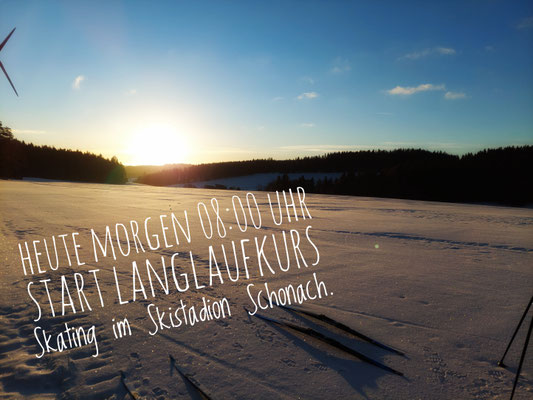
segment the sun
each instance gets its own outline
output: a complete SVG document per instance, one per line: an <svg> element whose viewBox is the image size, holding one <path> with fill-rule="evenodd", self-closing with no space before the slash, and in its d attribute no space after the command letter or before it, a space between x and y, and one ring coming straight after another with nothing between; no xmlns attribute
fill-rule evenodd
<svg viewBox="0 0 533 400"><path fill-rule="evenodd" d="M186 161L188 155L188 151L184 136L173 126L169 124L150 124L137 130L132 133L130 143L128 147L128 152L131 165L160 165L178 163L182 163Z"/></svg>

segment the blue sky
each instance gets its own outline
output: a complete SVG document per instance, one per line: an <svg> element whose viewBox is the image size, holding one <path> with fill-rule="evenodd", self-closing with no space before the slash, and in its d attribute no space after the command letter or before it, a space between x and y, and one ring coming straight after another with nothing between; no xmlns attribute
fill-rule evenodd
<svg viewBox="0 0 533 400"><path fill-rule="evenodd" d="M266 157L282 158L320 154L331 151L376 148L418 147L462 153L488 147L533 143L533 3L516 1L390 1L215 1L182 2L116 1L110 2L0 1L0 40L16 25L17 29L0 56L21 97L16 97L4 76L0 76L0 121L13 129L16 137L30 142L91 151L109 156L115 155L126 164L221 161Z"/></svg>

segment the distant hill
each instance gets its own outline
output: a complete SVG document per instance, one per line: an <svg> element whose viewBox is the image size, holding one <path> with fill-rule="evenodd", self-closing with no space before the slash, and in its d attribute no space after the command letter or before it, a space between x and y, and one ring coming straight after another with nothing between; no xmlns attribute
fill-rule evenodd
<svg viewBox="0 0 533 400"><path fill-rule="evenodd" d="M169 169L179 168L184 167L189 165L187 164L182 164L178 163L176 164L167 164L162 166L146 165L125 166L126 175L128 179L132 179L137 178L144 175L156 173Z"/></svg>
<svg viewBox="0 0 533 400"><path fill-rule="evenodd" d="M115 157L109 159L91 153L57 148L48 146L38 146L15 139L9 129L0 123L0 178L10 178L19 179L26 177L84 182L105 183L111 183L118 184L126 182L126 173L124 167Z"/></svg>
<svg viewBox="0 0 533 400"><path fill-rule="evenodd" d="M144 175L138 179L139 183L162 186L182 184L189 185L199 182L257 174L276 173L278 177L263 188L267 190L279 190L301 186L309 192L335 194L462 202L493 202L512 205L533 204L533 187L530 183L533 160L533 146L520 146L485 150L460 156L418 149L408 149L347 152L332 153L321 156L282 160L267 159L182 166ZM316 172L327 173L340 173L338 178L308 179L303 178L289 179L287 174ZM216 188L225 188L222 184Z"/></svg>

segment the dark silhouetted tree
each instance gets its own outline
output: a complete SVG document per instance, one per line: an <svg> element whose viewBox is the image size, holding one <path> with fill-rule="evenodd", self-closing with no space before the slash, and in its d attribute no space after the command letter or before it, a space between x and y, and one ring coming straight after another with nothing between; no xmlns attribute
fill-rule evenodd
<svg viewBox="0 0 533 400"><path fill-rule="evenodd" d="M0 124L0 177L19 179L23 177L33 177L62 180L102 183L126 183L126 175L124 167L115 156L111 160L86 152L63 149L47 146L38 146L15 139L10 129Z"/></svg>

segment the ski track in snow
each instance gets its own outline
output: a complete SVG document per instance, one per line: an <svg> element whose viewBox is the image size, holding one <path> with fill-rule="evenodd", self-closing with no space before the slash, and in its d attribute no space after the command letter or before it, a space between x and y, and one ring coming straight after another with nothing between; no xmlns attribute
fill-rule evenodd
<svg viewBox="0 0 533 400"><path fill-rule="evenodd" d="M404 233L390 232L364 232L342 231L334 231L334 233L366 236L382 238L387 238L411 241L421 241L431 243L445 244L464 247L487 247L492 249L517 251L522 252L533 252L533 248L529 248L505 245L491 244L487 243L471 242L460 241L444 239L433 238L420 236L416 236Z"/></svg>

